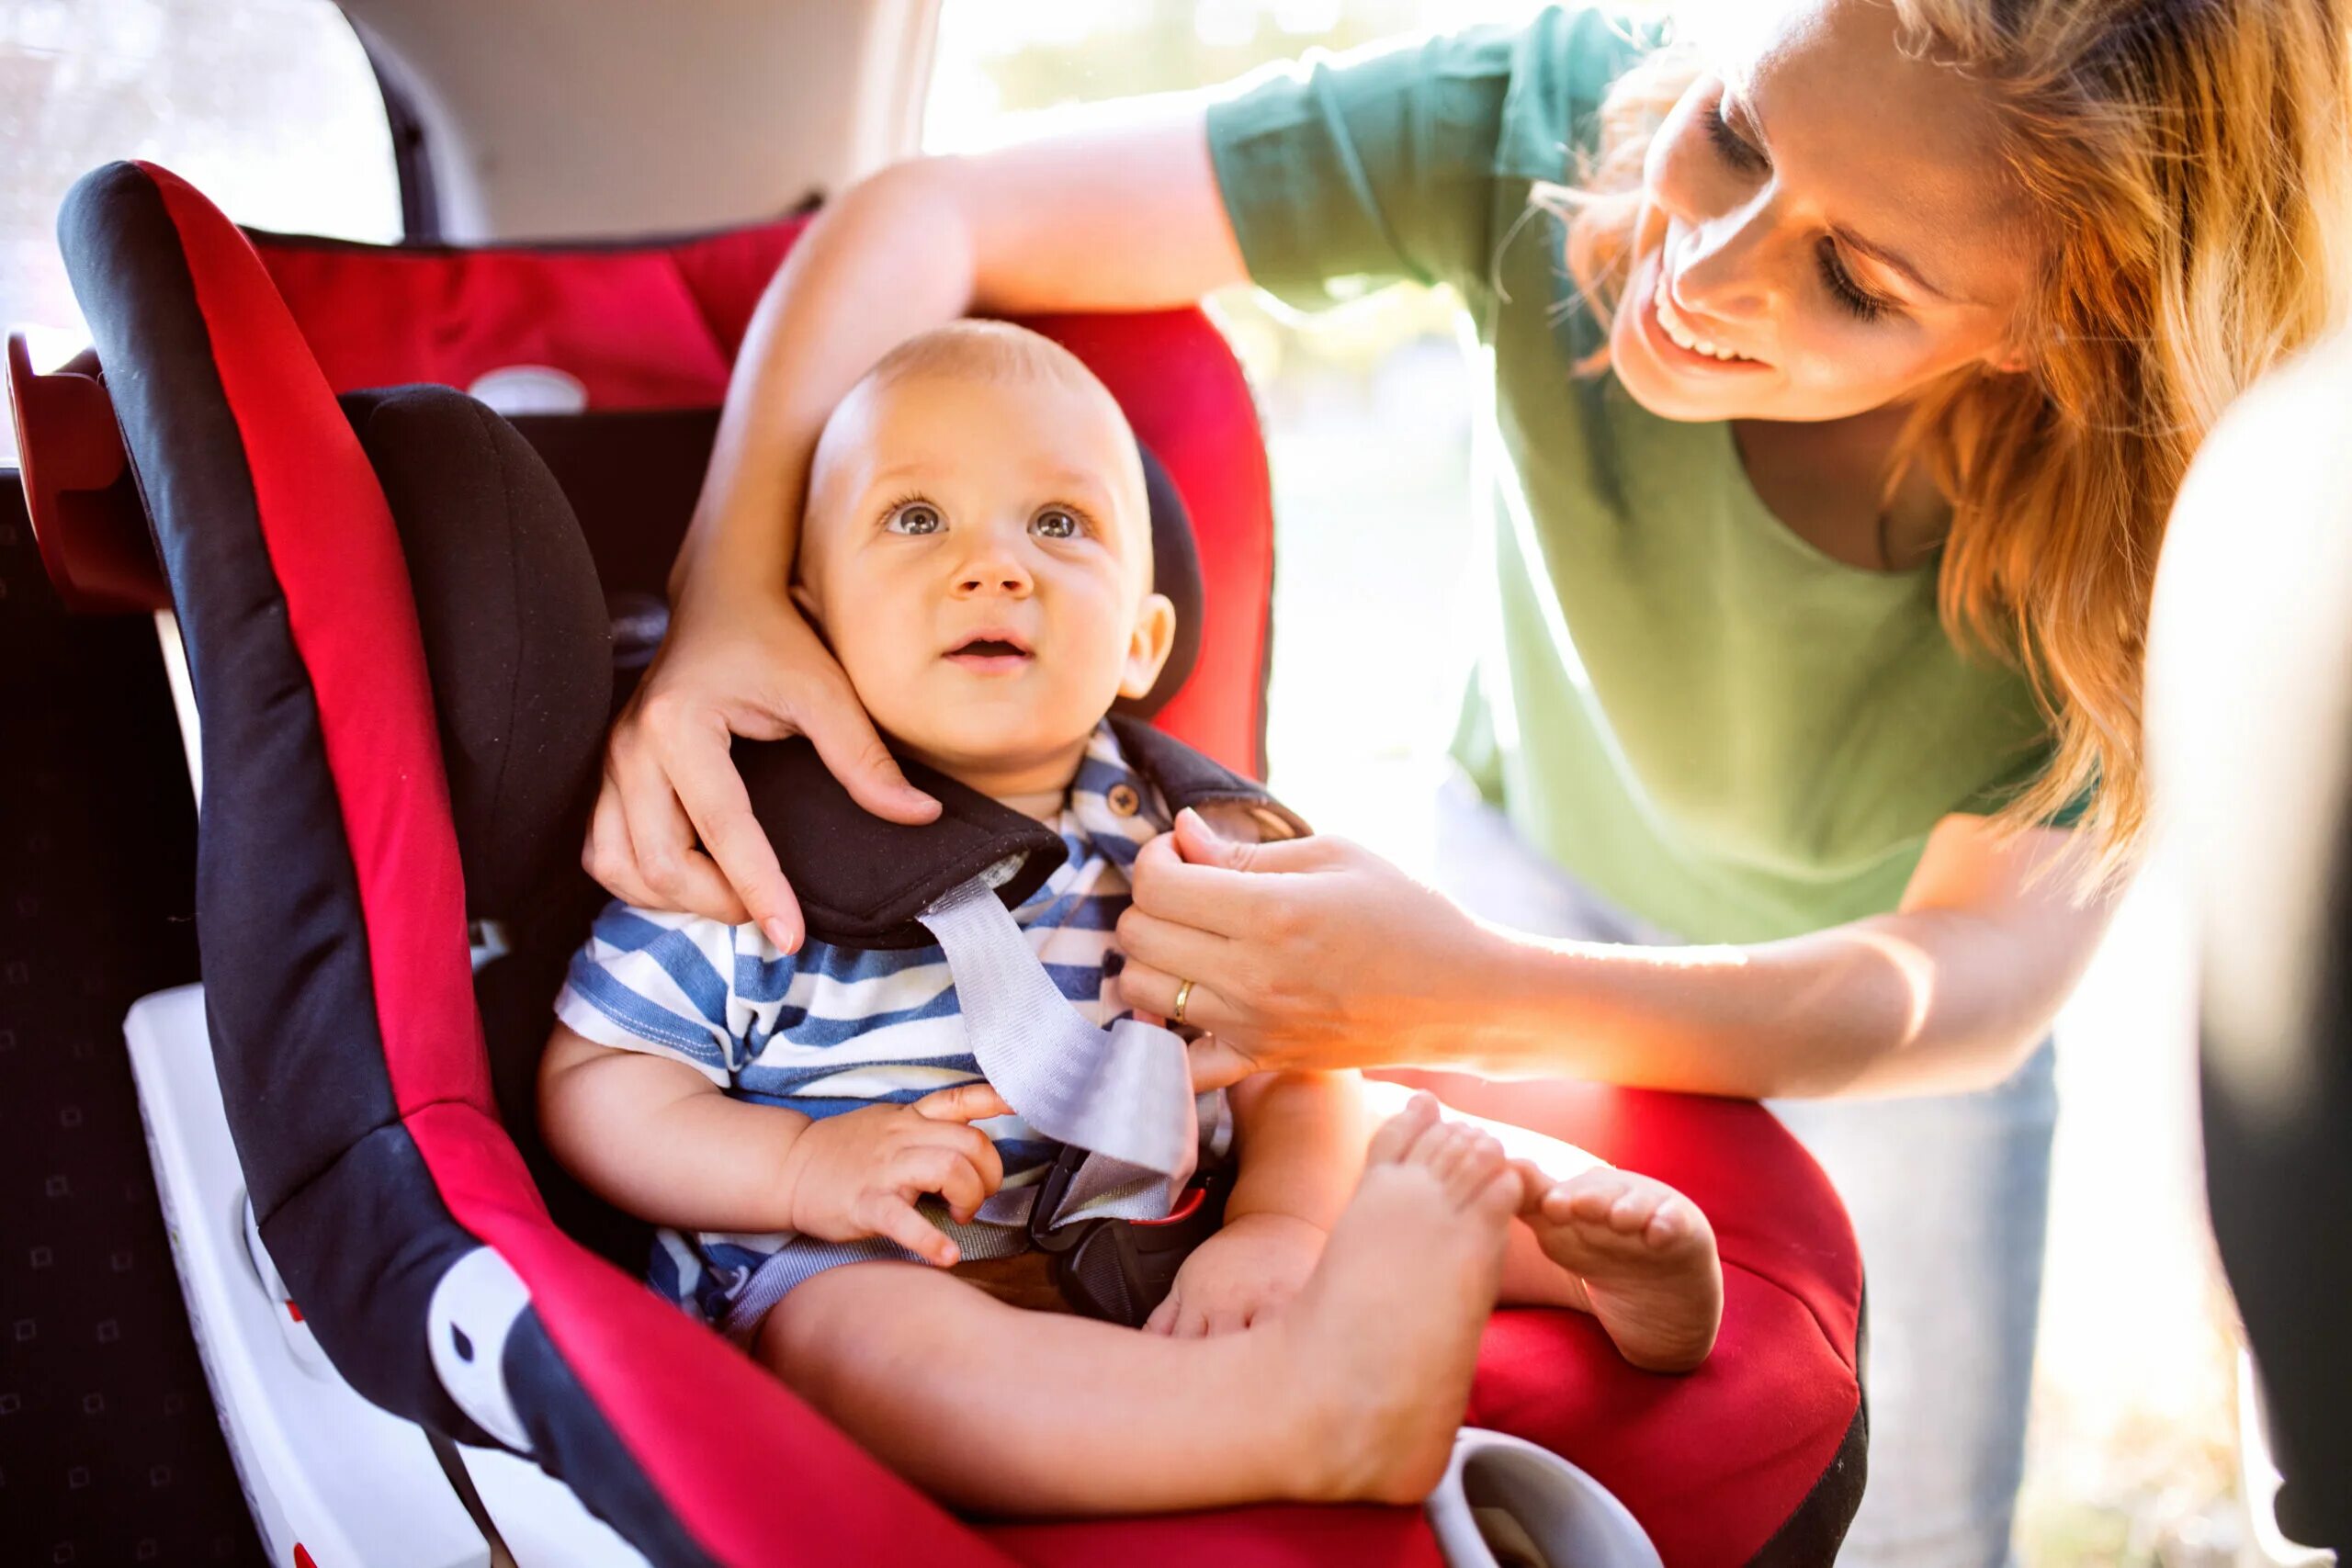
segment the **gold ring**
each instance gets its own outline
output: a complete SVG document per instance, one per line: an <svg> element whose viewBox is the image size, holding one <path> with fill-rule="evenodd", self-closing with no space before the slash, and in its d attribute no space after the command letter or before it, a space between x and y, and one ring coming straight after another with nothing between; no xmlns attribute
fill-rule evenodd
<svg viewBox="0 0 2352 1568"><path fill-rule="evenodd" d="M1190 979L1182 979L1178 988L1170 1019L1170 1022L1180 1027L1185 1023L1186 1010L1195 983Z"/></svg>

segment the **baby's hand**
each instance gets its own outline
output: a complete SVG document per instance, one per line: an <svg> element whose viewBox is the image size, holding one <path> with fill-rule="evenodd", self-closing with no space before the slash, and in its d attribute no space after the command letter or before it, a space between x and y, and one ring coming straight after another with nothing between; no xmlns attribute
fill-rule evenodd
<svg viewBox="0 0 2352 1568"><path fill-rule="evenodd" d="M939 1267L952 1266L960 1257L956 1244L914 1208L923 1194L939 1193L958 1223L966 1223L1003 1180L1002 1164L989 1136L967 1123L1012 1112L991 1086L977 1082L937 1091L908 1105L877 1105L812 1122L799 1133L786 1154L781 1171L789 1229L825 1240L846 1241L879 1235L896 1242Z"/></svg>
<svg viewBox="0 0 2352 1568"><path fill-rule="evenodd" d="M1280 1213L1251 1213L1236 1218L1201 1245L1182 1264L1169 1294L1144 1325L1145 1331L1181 1337L1211 1336L1243 1329L1280 1311L1296 1293L1318 1263L1328 1234L1308 1221Z"/></svg>

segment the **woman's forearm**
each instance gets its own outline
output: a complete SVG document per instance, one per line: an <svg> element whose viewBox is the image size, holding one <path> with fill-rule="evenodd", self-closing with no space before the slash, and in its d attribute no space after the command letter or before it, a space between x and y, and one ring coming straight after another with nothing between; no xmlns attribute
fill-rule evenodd
<svg viewBox="0 0 2352 1568"><path fill-rule="evenodd" d="M1495 932L1481 986L1494 1002L1475 1044L1476 1069L1498 1077L1578 1077L1644 1087L1748 1098L1956 1092L1987 1087L2008 1076L2043 1035L2096 942L2052 932L2047 943L2020 942L2016 928L1973 913L1929 909L1876 917L1796 938L1749 946L1644 948L1548 941Z"/></svg>
<svg viewBox="0 0 2352 1568"><path fill-rule="evenodd" d="M810 458L828 413L872 364L903 339L966 313L974 289L970 246L954 206L931 198L934 164L918 162L888 168L858 183L818 214L767 288L751 321L727 393L712 457L693 523L671 576L673 596L701 584L770 583L780 592L792 563Z"/></svg>

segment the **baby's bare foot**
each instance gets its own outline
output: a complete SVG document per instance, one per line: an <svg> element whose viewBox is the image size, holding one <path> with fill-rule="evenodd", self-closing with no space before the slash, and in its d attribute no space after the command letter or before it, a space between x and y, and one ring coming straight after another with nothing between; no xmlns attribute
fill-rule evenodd
<svg viewBox="0 0 2352 1568"><path fill-rule="evenodd" d="M1335 1227L1317 1269L1272 1331L1289 1339L1284 1353L1309 1410L1305 1460L1313 1467L1306 1495L1322 1499L1419 1503L1442 1477L1467 1399L1481 1332L1495 1303L1509 1223L1520 1199L1521 1184L1494 1139L1476 1128L1439 1121L1435 1100L1423 1094L1374 1135L1362 1183Z"/></svg>
<svg viewBox="0 0 2352 1568"><path fill-rule="evenodd" d="M1600 1166L1556 1184L1532 1202L1523 1214L1547 1256L1580 1280L1593 1314L1628 1362L1656 1371L1688 1371L1703 1361L1713 1347L1722 1314L1723 1285L1715 1239L1704 1214L1690 1201L1653 1178Z"/></svg>

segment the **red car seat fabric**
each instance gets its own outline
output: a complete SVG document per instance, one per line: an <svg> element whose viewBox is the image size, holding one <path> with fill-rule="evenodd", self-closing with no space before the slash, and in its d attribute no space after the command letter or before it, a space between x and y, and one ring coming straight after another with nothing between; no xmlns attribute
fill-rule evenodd
<svg viewBox="0 0 2352 1568"><path fill-rule="evenodd" d="M245 241L194 191L160 169L118 164L76 186L61 227L173 585L204 720L205 818L199 852L199 919L216 1057L264 1237L331 1359L371 1400L452 1436L527 1451L657 1562L1434 1562L1433 1543L1412 1510L1265 1508L1188 1517L970 1529L892 1476L752 1364L554 1225L495 1110L465 953L466 891L409 564L365 449L297 327ZM1758 1107L1546 1084L1594 1150L1678 1183L1710 1211L1724 1244L1730 1303L1716 1356L1690 1378L1654 1378L1625 1368L1589 1320L1554 1312L1498 1314L1474 1393L1473 1418L1554 1446L1618 1491L1673 1565L1828 1562L1860 1494L1859 1259L1834 1193L1791 1138ZM1198 526L1211 622L1199 672L1162 716L1166 728L1255 773L1272 555L1262 455L1238 369L1196 313L1057 321L1174 474ZM437 1370L420 1325L490 1323L471 1350L503 1375L472 1381ZM782 1523L763 1493L731 1482L745 1454L788 1456L801 1505ZM460 1274L488 1282L453 1307L446 1297ZM356 270L366 252L320 247ZM742 263L747 299L766 272ZM342 310L380 314L356 291Z"/></svg>
<svg viewBox="0 0 2352 1568"><path fill-rule="evenodd" d="M784 1556L765 1495L727 1482L744 1452L790 1453L798 1484L834 1505L794 1518L790 1552L811 1561L1007 1561L803 1407L746 1359L555 1229L493 1113L468 971L462 887L407 574L388 514L351 429L241 235L193 191L163 171L118 164L77 185L60 220L69 268L105 364L182 616L205 734L206 806L198 853L198 916L216 1060L264 1239L331 1360L372 1401L467 1441L494 1440L444 1389L422 1334L434 1288L458 1258L486 1246L528 1292L497 1351L526 1449L657 1562L756 1562Z"/></svg>

